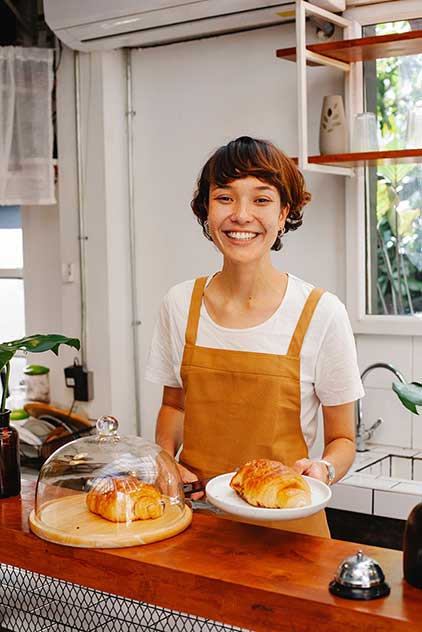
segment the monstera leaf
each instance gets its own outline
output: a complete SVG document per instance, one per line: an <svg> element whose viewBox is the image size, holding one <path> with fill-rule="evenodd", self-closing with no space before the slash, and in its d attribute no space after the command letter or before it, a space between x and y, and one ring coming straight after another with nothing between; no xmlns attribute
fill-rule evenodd
<svg viewBox="0 0 422 632"><path fill-rule="evenodd" d="M422 406L422 384L415 382L407 384L398 382L399 383L393 383L392 387L394 392L396 393L401 401L405 407L413 413L419 415L419 410L418 412L417 406Z"/></svg>
<svg viewBox="0 0 422 632"><path fill-rule="evenodd" d="M10 369L10 361L18 350L20 350L32 353L37 352L53 351L57 356L61 343L79 350L80 348L80 341L76 338L69 338L60 334L38 334L11 341L0 343L0 372L5 365L7 367L5 384L3 390L3 394L0 406L0 412L4 412Z"/></svg>

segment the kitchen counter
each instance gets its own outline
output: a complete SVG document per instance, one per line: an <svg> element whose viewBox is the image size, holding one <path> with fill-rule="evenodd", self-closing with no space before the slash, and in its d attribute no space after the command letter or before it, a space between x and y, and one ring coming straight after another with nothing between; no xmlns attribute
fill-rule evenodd
<svg viewBox="0 0 422 632"><path fill-rule="evenodd" d="M326 631L336 631L345 626L352 632L388 630L394 632L418 627L422 618L421 592L402 581L402 554L397 551L368 546L364 547L364 553L377 559L383 568L392 593L384 599L367 602L349 601L332 596L327 588L337 566L344 558L357 552L357 544L294 534L235 522L212 515L194 514L193 523L185 532L173 538L145 546L117 549L82 549L62 546L41 540L29 532L28 515L33 506L34 482L23 481L22 498L11 498L0 501L0 562L122 596L228 623L257 631L314 630L315 625L322 625Z"/></svg>

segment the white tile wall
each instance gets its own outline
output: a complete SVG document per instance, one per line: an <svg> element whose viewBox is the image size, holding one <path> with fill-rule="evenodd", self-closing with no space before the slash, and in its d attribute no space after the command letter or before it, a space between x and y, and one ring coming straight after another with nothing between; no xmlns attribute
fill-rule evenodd
<svg viewBox="0 0 422 632"><path fill-rule="evenodd" d="M403 447L412 447L412 424L411 413L405 409L397 397L391 389L386 389L366 387L366 395L363 399L363 416L365 427L368 429L380 416L385 422L378 428L373 436L372 440L378 444L385 444Z"/></svg>
<svg viewBox="0 0 422 632"><path fill-rule="evenodd" d="M361 373L370 365L376 362L385 362L391 364L403 374L406 380L410 380L412 376L412 338L405 336L399 336L367 335L361 334L355 336L358 356L358 361ZM395 381L395 376L390 371L383 369L373 369L365 379L365 386L390 389L392 381ZM422 376L422 369L420 373Z"/></svg>
<svg viewBox="0 0 422 632"><path fill-rule="evenodd" d="M384 491L374 490L374 513L375 515L406 520L413 507L422 500L422 495L402 493L400 494L393 491Z"/></svg>
<svg viewBox="0 0 422 632"><path fill-rule="evenodd" d="M334 485L332 488L332 497L328 506L331 508L368 514L372 514L372 489L367 489L360 487L340 485Z"/></svg>

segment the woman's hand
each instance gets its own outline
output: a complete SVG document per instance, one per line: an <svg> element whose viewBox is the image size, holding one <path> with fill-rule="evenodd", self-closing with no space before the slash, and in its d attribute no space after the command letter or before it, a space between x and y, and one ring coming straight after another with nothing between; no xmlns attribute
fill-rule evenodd
<svg viewBox="0 0 422 632"><path fill-rule="evenodd" d="M188 483L193 482L199 480L197 476L179 463L177 463L177 466L182 479L183 483ZM190 495L189 498L192 500L198 500L204 496L204 492L200 491Z"/></svg>
<svg viewBox="0 0 422 632"><path fill-rule="evenodd" d="M328 476L328 471L326 466L324 463L312 461L306 457L295 462L292 467L300 474L303 474L319 480L327 484Z"/></svg>

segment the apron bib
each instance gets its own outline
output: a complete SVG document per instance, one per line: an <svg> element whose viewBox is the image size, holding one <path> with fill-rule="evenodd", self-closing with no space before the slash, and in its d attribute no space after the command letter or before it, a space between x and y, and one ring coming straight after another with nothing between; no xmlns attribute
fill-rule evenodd
<svg viewBox="0 0 422 632"><path fill-rule="evenodd" d="M202 479L233 471L249 460L263 458L276 460L290 466L297 460L308 457L308 452L301 428L300 355L303 340L315 309L323 292L322 288L314 288L308 297L297 324L286 355L216 349L197 346L196 341L201 306L207 277L195 280L188 318L184 351L181 368L181 374L185 397L184 436L180 462ZM325 512L321 511L305 519L266 523L265 526L330 538Z"/></svg>

